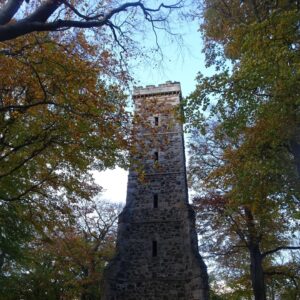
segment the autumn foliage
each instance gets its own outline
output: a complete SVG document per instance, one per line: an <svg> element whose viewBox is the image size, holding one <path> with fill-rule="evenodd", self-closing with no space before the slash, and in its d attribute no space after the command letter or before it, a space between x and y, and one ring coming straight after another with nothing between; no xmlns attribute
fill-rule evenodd
<svg viewBox="0 0 300 300"><path fill-rule="evenodd" d="M112 54L105 49L88 42L82 34L67 35L59 34L37 34L2 43L0 53L0 71L2 75L0 85L0 191L0 273L1 289L13 287L17 280L25 279L23 272L46 272L47 267L38 264L52 264L55 256L65 249L50 249L57 247L61 239L82 256L84 251L78 244L88 242L72 226L59 238L54 236L61 224L73 218L72 206L92 199L102 189L93 182L92 170L102 170L118 164L124 166L126 162L125 152L128 147L128 115L125 111L126 97L122 88L128 79ZM41 286L36 299L44 298L39 294L46 288ZM62 267L67 261L57 263ZM69 274L74 266L69 265ZM28 294L28 300L34 297ZM65 257L62 252L58 257ZM109 85L107 77L112 81Z"/></svg>
<svg viewBox="0 0 300 300"><path fill-rule="evenodd" d="M199 74L197 80L198 84L195 91L187 98L186 115L193 133L191 144L190 178L192 185L200 192L196 200L201 229L204 237L203 246L208 252L218 257L218 263L226 269L224 273L219 272L219 280L225 279L229 289L227 295L230 299L249 299L253 294L256 300L276 295L285 299L294 299L298 298L299 272L299 239L299 144L299 36L298 23L300 11L297 1L208 1L201 2L199 14L203 17L201 27L205 43L206 65L216 68L215 74L209 77ZM287 290L278 288L279 282L286 282ZM208 226L206 234L204 224Z"/></svg>

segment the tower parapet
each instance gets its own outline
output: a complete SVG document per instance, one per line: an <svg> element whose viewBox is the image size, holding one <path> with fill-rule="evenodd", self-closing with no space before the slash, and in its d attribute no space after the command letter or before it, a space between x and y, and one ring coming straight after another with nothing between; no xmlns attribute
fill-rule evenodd
<svg viewBox="0 0 300 300"><path fill-rule="evenodd" d="M163 84L159 84L158 86L153 85L149 85L145 87L135 87L133 95L133 99L150 96L157 95L172 94L172 93L181 95L181 87L179 82L173 82L169 81Z"/></svg>

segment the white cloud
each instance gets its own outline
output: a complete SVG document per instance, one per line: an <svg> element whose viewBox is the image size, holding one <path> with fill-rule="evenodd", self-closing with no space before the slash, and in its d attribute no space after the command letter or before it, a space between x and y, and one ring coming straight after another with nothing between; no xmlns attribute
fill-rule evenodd
<svg viewBox="0 0 300 300"><path fill-rule="evenodd" d="M113 170L107 170L103 172L99 172L95 171L93 175L95 179L96 183L103 187L103 191L100 196L102 199L107 200L114 202L118 202L125 203L126 199L127 185L127 178L128 172L120 168L117 168Z"/></svg>

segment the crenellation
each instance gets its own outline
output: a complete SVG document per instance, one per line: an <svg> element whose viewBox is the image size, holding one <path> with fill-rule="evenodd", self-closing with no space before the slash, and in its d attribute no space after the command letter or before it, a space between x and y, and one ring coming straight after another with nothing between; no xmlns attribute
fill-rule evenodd
<svg viewBox="0 0 300 300"><path fill-rule="evenodd" d="M180 83L178 82L173 82L169 81L164 84L159 84L158 86L152 85L148 85L145 87L135 87L133 93L133 98L134 100L141 99L145 97L150 97L154 99L155 99L154 94L155 96L159 95L163 96L164 95L173 95L173 98L176 99L176 95L180 94L180 98L181 96L181 90Z"/></svg>

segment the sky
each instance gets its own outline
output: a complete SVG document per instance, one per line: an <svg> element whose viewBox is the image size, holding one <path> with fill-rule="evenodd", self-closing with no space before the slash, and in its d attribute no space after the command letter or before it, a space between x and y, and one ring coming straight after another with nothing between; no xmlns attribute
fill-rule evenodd
<svg viewBox="0 0 300 300"><path fill-rule="evenodd" d="M208 74L208 72L205 68L204 56L202 52L202 45L201 36L198 30L199 26L197 22L192 22L185 22L185 26L180 29L182 38L182 43L172 42L165 38L160 36L159 44L162 50L163 58L161 63L152 65L144 62L139 63L134 66L134 77L138 86L156 85L170 81L180 81L183 98L194 90L196 84L195 80L196 76L199 71ZM126 198L127 180L127 171L117 168L114 170L108 170L100 173L96 171L95 176L96 182L104 188L100 198L110 201L125 203Z"/></svg>

